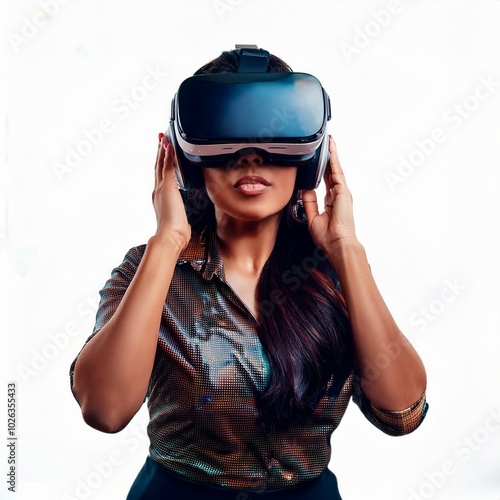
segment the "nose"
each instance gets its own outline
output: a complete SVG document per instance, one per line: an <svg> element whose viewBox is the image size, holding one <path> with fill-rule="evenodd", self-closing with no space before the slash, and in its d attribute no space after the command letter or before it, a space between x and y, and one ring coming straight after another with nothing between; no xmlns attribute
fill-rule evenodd
<svg viewBox="0 0 500 500"><path fill-rule="evenodd" d="M238 166L246 167L252 165L261 166L264 162L262 156L255 152L245 152L238 157L237 162Z"/></svg>

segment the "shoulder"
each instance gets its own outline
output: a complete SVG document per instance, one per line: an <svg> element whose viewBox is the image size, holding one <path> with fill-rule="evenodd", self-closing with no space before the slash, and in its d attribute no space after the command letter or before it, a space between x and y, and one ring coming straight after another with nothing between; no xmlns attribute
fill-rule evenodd
<svg viewBox="0 0 500 500"><path fill-rule="evenodd" d="M199 232L194 232L188 245L179 256L178 260L178 264L189 262L196 262L205 261L207 257L207 250L213 247L213 242L211 237L204 231ZM120 265L113 270L126 274L133 275L138 267L147 249L147 244L143 244L130 248L126 253ZM168 252L168 248L166 248L164 252Z"/></svg>

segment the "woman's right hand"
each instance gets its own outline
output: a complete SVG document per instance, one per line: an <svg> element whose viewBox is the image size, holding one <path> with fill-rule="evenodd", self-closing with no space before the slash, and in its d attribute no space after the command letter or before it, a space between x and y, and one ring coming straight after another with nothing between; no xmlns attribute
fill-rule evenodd
<svg viewBox="0 0 500 500"><path fill-rule="evenodd" d="M170 241L178 246L179 253L187 246L191 236L191 228L188 222L183 202L174 173L175 153L173 146L167 142L166 137L160 133L155 170L155 184L152 196L153 204L156 215L157 223L157 229L156 236L162 241Z"/></svg>

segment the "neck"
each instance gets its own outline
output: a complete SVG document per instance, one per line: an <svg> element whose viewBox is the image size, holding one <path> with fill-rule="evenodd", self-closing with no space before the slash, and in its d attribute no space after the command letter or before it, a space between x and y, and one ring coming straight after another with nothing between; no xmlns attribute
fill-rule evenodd
<svg viewBox="0 0 500 500"><path fill-rule="evenodd" d="M217 235L219 239L221 252L224 260L225 268L237 269L241 272L253 276L259 276L274 247L277 235L279 220L278 216L255 222L249 222L222 217L222 218L217 217Z"/></svg>

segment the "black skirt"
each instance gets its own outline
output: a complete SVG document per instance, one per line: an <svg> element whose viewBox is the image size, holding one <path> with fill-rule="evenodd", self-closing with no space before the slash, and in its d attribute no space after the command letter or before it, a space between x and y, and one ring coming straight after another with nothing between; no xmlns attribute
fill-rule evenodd
<svg viewBox="0 0 500 500"><path fill-rule="evenodd" d="M145 463L134 482L126 500L255 500L259 499L280 500L341 500L335 475L327 468L318 478L294 487L266 491L244 490L204 485L192 481L172 473L148 456Z"/></svg>

